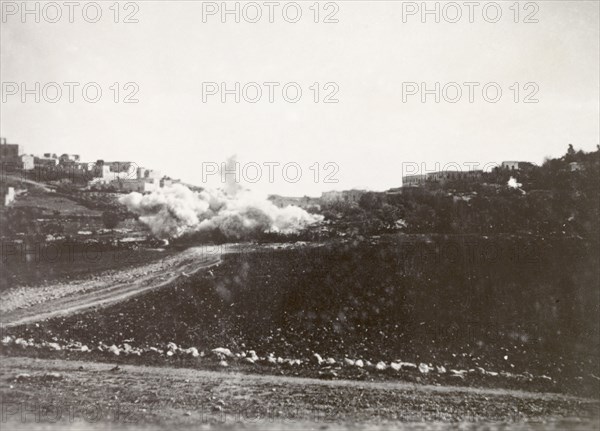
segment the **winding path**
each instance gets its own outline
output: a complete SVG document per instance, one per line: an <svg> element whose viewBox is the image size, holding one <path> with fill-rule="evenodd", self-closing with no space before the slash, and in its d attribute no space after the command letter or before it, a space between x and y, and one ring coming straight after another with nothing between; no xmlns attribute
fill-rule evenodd
<svg viewBox="0 0 600 431"><path fill-rule="evenodd" d="M58 284L41 288L18 288L0 298L4 304L0 309L0 326L9 327L31 323L58 316L63 316L77 313L93 307L101 307L116 303L147 291L167 286L179 278L191 275L198 271L220 263L221 259L216 255L207 256L201 247L194 247L163 260L138 267L121 270L89 280L77 281L66 284Z"/></svg>

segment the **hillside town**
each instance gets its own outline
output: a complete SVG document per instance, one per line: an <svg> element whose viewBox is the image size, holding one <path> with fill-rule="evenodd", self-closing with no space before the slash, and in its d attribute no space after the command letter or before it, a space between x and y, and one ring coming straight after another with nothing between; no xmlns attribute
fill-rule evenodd
<svg viewBox="0 0 600 431"><path fill-rule="evenodd" d="M133 161L109 161L101 159L93 162L82 161L80 154L71 154L45 153L41 155L27 154L19 144L7 143L7 138L0 138L0 161L3 176L10 175L55 186L67 185L76 186L78 190L113 193L126 193L135 192L146 194L182 181L162 174L160 170L139 166ZM337 203L358 204L363 196L368 193L379 193L387 195L399 195L419 188L436 189L449 189L455 195L464 197L466 191L468 195L478 186L496 186L500 179L506 184L507 175L527 178L538 166L528 161L514 161L503 161L488 171L477 169L448 169L409 175L402 175L402 185L380 192L374 192L363 189L335 190L322 192L321 197L295 197L276 195L270 195L269 199L280 208L291 205L306 209L330 205ZM7 206L13 201L16 195L14 187L0 184L1 199L0 204ZM568 161L568 171L573 172L579 171L584 167L581 161Z"/></svg>
<svg viewBox="0 0 600 431"><path fill-rule="evenodd" d="M69 154L45 153L41 155L26 154L19 144L7 143L7 138L0 138L0 160L3 176L8 175L20 176L25 180L47 183L62 184L77 184L80 188L95 191L118 192L127 193L132 192L149 193L163 187L180 182L163 175L159 170L139 166L131 161L115 161L97 160L93 162L82 161L80 154ZM15 190L7 188L2 190L3 201L6 206L14 197Z"/></svg>

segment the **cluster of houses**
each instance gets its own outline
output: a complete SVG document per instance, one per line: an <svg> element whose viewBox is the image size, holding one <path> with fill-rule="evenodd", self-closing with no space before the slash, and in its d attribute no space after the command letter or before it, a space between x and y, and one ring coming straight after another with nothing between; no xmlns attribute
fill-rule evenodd
<svg viewBox="0 0 600 431"><path fill-rule="evenodd" d="M402 177L402 187L392 188L384 192L387 195L399 195L408 189L418 187L423 187L429 184L443 184L449 181L462 180L475 183L483 181L483 170L466 170L462 171L454 170L445 170L415 175L406 175ZM270 200L276 205L281 207L289 205L295 205L307 209L313 206L338 202L357 204L363 195L369 192L361 188L341 191L336 190L323 192L319 198L309 198L285 197L277 195L271 195ZM529 162L521 161L503 161L499 167L501 170L514 172L519 171L525 171L534 167L535 165ZM574 170L573 165L570 170Z"/></svg>
<svg viewBox="0 0 600 431"><path fill-rule="evenodd" d="M78 154L63 154L45 153L42 157L21 153L19 144L8 144L5 138L0 138L0 160L4 172L8 165L17 171L24 172L38 170L47 176L58 172L60 178L64 178L66 174L85 178L90 189L120 192L131 192L148 193L180 181L162 175L159 171L138 166L134 162L122 161L107 162L101 159L94 162L82 162ZM445 170L414 175L406 175L402 177L402 187L388 190L387 194L400 194L404 188L419 187L434 183L443 184L449 181L462 180L472 182L482 182L484 172L480 170ZM322 193L321 198L271 196L271 200L278 206L295 205L302 207L309 207L322 203L345 202L357 203L366 190L353 189L344 191L330 191ZM524 161L503 161L498 169L511 172L526 171L534 167L532 163ZM580 170L581 166L573 161L570 165L570 171Z"/></svg>
<svg viewBox="0 0 600 431"><path fill-rule="evenodd" d="M484 177L484 170L442 170L444 171L429 172L424 174L406 175L402 177L402 187L392 188L384 192L388 195L394 195L401 194L408 188L423 187L429 184L444 184L450 181L462 180L475 183L483 181ZM363 190L351 189L353 190L323 192L320 199L320 203L331 203L335 202L358 203L362 195L366 194L368 190ZM526 171L534 167L534 164L526 161L503 161L497 169L511 172ZM571 164L571 170L578 169Z"/></svg>
<svg viewBox="0 0 600 431"><path fill-rule="evenodd" d="M430 172L425 174L407 175L402 177L402 181L403 187L419 187L427 184L436 183L443 184L449 181L461 180L471 182L479 182L483 177L483 170L466 170L462 171L452 170L443 170L445 171ZM534 167L535 165L529 162L521 161L503 161L498 168L501 170L514 172L517 171L525 171Z"/></svg>
<svg viewBox="0 0 600 431"><path fill-rule="evenodd" d="M37 179L43 181L73 181L77 178L85 181L90 189L120 192L133 192L148 193L180 181L162 175L159 171L138 166L134 162L124 161L118 161L108 162L100 159L95 162L82 162L79 154L65 154L45 153L41 156L22 153L19 145L6 143L6 138L0 138L0 158L3 173L22 173L29 178Z"/></svg>
<svg viewBox="0 0 600 431"><path fill-rule="evenodd" d="M5 138L0 138L0 158L6 170L11 168L15 170L30 171L39 168L45 169L61 167L69 167L83 170L87 169L87 163L80 163L80 159L79 155L71 154L64 154L57 156L56 154L46 153L41 157L28 154L22 154L19 144L8 144Z"/></svg>

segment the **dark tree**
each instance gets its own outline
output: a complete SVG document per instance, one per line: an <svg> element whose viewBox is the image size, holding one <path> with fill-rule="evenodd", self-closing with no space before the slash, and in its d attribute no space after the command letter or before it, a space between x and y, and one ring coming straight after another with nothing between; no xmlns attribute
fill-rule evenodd
<svg viewBox="0 0 600 431"><path fill-rule="evenodd" d="M119 221L119 217L117 213L110 211L106 211L102 213L102 219L105 227L109 229L113 229L117 226Z"/></svg>

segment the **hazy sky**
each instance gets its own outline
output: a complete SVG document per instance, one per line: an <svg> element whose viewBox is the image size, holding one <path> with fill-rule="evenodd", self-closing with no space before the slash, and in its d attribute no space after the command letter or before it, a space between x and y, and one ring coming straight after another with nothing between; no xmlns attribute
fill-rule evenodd
<svg viewBox="0 0 600 431"><path fill-rule="evenodd" d="M264 17L257 23L235 22L232 15L222 24L220 14L203 18L203 2L136 1L138 23L115 23L110 1L102 4L102 18L96 23L86 22L77 8L70 24L66 6L61 21L49 24L42 13L39 24L33 16L9 15L3 1L0 68L3 91L0 133L29 153L58 152L79 153L84 160L130 160L202 186L202 163L220 163L234 153L242 164L253 162L263 165L263 178L253 186L262 191L295 195L315 195L325 190L359 187L380 190L401 185L403 163L417 163L432 171L436 164L525 160L541 163L545 157L563 155L568 144L592 151L599 142L599 3L595 1L537 1L536 23L514 22L513 1L501 2L502 16L495 24L493 8L483 17L481 1L470 24L466 6L461 21L449 24L457 11L447 8L437 24L434 16L402 15L412 7L405 2L337 1L336 23L315 23L312 2L301 2L302 16L297 23L285 22L280 1L270 24L267 5L258 2ZM19 95L7 94L7 82L26 83L28 89L51 82L97 82L103 92L99 103L85 102L79 86L74 93L74 103L69 103L66 86L58 103L36 102L31 94L23 104ZM222 104L219 95L202 98L202 82L226 82L229 88L251 82L260 83L264 94L258 103L234 102L232 95ZM426 82L428 88L452 82L460 83L464 93L458 103L435 102L432 95L422 104L419 94L403 100L403 82ZM268 182L266 162L296 163L304 170L297 184L284 181L280 167L274 167L274 183ZM121 88L119 104L113 101L112 83L137 82L139 104L122 103L127 91ZM339 103L314 103L311 84L320 83L320 100L331 91L324 83L337 83ZM288 81L299 84L303 92L300 101L291 104L283 99L281 89ZM483 100L481 88L488 82L497 83L503 93L497 104ZM338 164L337 184L323 183L326 162ZM469 103L465 81L482 83L474 91L475 103ZM269 103L265 82L278 82L274 103ZM519 22L536 9L521 2ZM522 99L537 87L536 103L523 103ZM321 3L319 22L335 8ZM135 9L121 4L119 22ZM520 83L519 103L514 103L513 83ZM314 163L318 161L321 175L315 184ZM292 21L295 11L290 6L285 16ZM256 10L248 7L246 17L252 20ZM46 18L52 20L56 12L46 8ZM447 98L454 97L454 90L448 87ZM210 185L218 184L217 176L212 175ZM55 97L49 86L47 97Z"/></svg>

